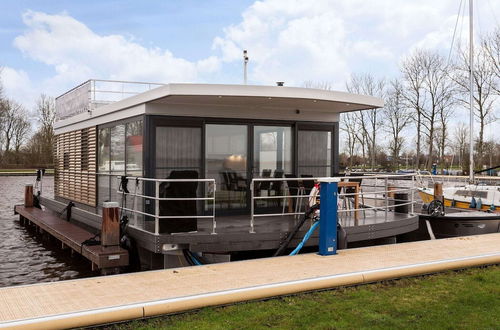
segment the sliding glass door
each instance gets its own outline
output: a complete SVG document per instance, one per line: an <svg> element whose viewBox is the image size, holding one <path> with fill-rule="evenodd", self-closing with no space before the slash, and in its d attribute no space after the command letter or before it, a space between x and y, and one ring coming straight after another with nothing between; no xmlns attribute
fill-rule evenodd
<svg viewBox="0 0 500 330"><path fill-rule="evenodd" d="M243 125L206 124L205 129L205 166L206 178L212 178L216 179L217 186L216 205L216 210L246 210L248 205L247 201L248 179L247 171L248 145L248 125Z"/></svg>

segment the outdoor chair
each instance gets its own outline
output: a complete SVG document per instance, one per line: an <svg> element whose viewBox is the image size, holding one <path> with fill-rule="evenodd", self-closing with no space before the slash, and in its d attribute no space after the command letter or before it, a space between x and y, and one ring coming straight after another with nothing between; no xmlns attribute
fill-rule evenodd
<svg viewBox="0 0 500 330"><path fill-rule="evenodd" d="M157 202L159 202L160 216L197 216L197 200L162 200ZM160 198L193 198L197 197L198 182L180 182L164 182L160 184ZM167 233L184 232L197 231L197 218L169 218L159 220L159 225L160 233ZM198 179L199 175L197 171L188 170L184 171L179 171L173 170L167 179Z"/></svg>

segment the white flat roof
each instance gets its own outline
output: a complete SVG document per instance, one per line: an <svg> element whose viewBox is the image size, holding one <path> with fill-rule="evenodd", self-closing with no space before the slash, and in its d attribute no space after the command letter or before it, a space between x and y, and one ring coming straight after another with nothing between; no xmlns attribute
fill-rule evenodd
<svg viewBox="0 0 500 330"><path fill-rule="evenodd" d="M202 117L217 117L224 116L231 119L233 113L235 118L254 118L248 115L250 110L256 112L256 118L266 118L264 114L274 110L282 116L285 111L294 111L299 110L303 113L314 113L317 119L319 113L324 113L326 117L332 118L332 115L351 111L379 108L384 106L384 102L380 98L343 92L308 88L273 86L208 84L181 84L168 84L114 103L102 106L90 113L84 113L56 122L55 126L56 130L63 129L64 131L97 125L134 116L148 113L146 104L155 108L154 114L158 114L159 108L161 113L169 115L169 108L178 109L172 113L177 116L183 116L181 109L199 109L194 115ZM230 108L232 113L222 115L213 109ZM186 115L193 116L193 111L186 111ZM243 111L239 116L238 111ZM161 112L164 107L165 111Z"/></svg>

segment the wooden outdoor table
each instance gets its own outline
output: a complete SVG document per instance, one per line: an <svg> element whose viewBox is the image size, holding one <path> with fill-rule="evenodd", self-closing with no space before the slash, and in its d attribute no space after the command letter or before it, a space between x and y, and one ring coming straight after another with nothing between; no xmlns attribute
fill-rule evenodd
<svg viewBox="0 0 500 330"><path fill-rule="evenodd" d="M339 189L340 188L354 188L354 210L355 208L354 214L355 224L357 227L358 223L359 217L358 218L359 200L359 196L360 186L359 182L340 181L338 184Z"/></svg>

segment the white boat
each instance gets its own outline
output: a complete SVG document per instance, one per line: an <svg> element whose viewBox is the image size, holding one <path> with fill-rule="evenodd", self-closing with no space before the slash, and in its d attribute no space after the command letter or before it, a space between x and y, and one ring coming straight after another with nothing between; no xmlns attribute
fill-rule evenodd
<svg viewBox="0 0 500 330"><path fill-rule="evenodd" d="M445 207L450 207L462 209L474 209L486 211L500 211L500 186L491 186L479 184L467 184L467 185L448 187L443 188L443 203ZM420 197L424 203L431 203L434 199L434 188L419 187L418 189Z"/></svg>

